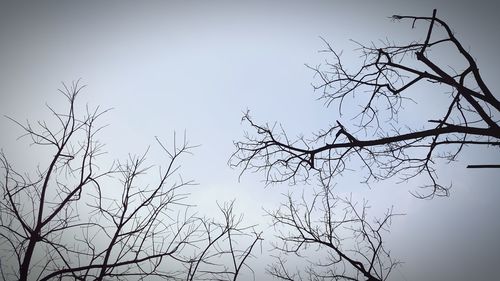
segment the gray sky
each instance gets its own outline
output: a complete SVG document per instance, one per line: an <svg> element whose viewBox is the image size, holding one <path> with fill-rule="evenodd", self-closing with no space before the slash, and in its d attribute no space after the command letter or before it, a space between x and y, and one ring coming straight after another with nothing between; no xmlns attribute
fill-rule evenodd
<svg viewBox="0 0 500 281"><path fill-rule="evenodd" d="M62 100L56 91L62 81L67 83L80 78L87 86L81 99L91 105L115 108L103 118L110 125L100 137L110 154L122 159L128 152L140 153L154 143L154 135L169 141L174 131L182 133L185 129L191 144L202 144L184 164L186 177L195 179L200 185L193 190L192 199L208 214L216 202L236 198L237 210L244 213L249 223L260 223L265 231L268 222L261 209L275 206L289 186L263 187L261 175L247 174L238 182L239 171L230 169L226 163L233 150L232 141L242 138L243 128L240 123L242 112L249 108L257 121L281 122L291 135L314 132L336 120L333 108L325 109L312 91L313 74L303 63L314 65L326 58L317 52L324 47L320 35L351 59L356 58L350 38L364 43L389 38L403 43L425 35L411 30L409 24L392 22L387 18L393 14L431 15L433 7L453 27L462 43L469 46L493 94L499 89L498 68L500 64L498 28L500 21L494 1L373 1L345 3L340 1L275 1L271 2L169 1L127 2L123 1L40 1L35 4L1 1L0 9L0 113L21 120L47 117L43 103L59 104ZM465 170L465 164L497 161L499 154L484 150L467 150L458 164L442 167L442 180L449 183L454 177L451 197L427 201L415 199L407 192L419 185L419 179L403 185L394 185L391 181L372 185L371 189L359 183L356 172L338 179L338 185L346 186L360 198L369 198L376 211L392 206L409 215L395 220L388 240L394 254L406 263L394 275L394 280L493 280L500 260L499 179L498 170ZM39 161L33 149L25 149L16 139L21 131L2 117L0 147L11 157L28 166ZM266 242L273 238L268 232ZM428 106L431 115L434 105Z"/></svg>

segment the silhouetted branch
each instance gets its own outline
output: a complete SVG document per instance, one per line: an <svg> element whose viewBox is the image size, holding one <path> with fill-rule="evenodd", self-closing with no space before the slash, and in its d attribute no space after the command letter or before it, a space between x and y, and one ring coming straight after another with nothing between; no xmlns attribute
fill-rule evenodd
<svg viewBox="0 0 500 281"><path fill-rule="evenodd" d="M386 280L392 271L400 263L391 257L390 252L384 247L383 234L387 231L392 219L396 215L390 209L382 219L375 219L372 223L367 214L368 206L366 201L360 206L352 202L352 198L341 198L333 194L333 188L324 183L320 192L314 194L313 199L308 199L303 195L299 201L294 200L291 194L287 195L287 202L282 204L278 210L269 213L273 221L273 225L279 232L278 239L282 242L276 244L274 248L279 252L274 263L268 268L268 272L273 276L281 280ZM297 264L304 265L303 269L291 270L287 267L287 257L295 259Z"/></svg>
<svg viewBox="0 0 500 281"><path fill-rule="evenodd" d="M233 210L234 201L218 207L224 218L223 222L218 222L212 219L201 218L199 219L203 227L201 233L204 238L200 246L200 254L190 259L187 276L186 280L237 280L244 266L253 274L253 270L246 264L247 260L252 254L255 245L262 240L262 233L254 230L254 226L241 226L243 216L236 217ZM250 244L245 248L238 248L236 244L243 242Z"/></svg>
<svg viewBox="0 0 500 281"><path fill-rule="evenodd" d="M242 168L242 173L248 170L265 172L267 183L307 181L312 174L331 178L347 169L357 159L366 172L365 183L397 176L405 181L422 174L429 178L430 191L425 194L417 193L421 198L448 194L448 188L437 182L435 163L438 158L455 161L465 146L486 145L497 151L500 140L500 129L499 124L500 102L487 87L472 56L464 48L446 23L437 17L435 10L432 17L393 16L393 20L411 20L414 26L421 21L429 23L424 41L401 45L388 42L383 46L366 46L358 43L364 64L356 71L350 72L344 64L339 53L326 42L326 53L332 55L333 61L311 68L320 80L313 88L322 92L321 98L327 106L337 104L340 116L345 110L346 97L354 97L361 107L355 118L357 124L344 125L337 119L334 125L318 132L310 139L300 138L292 140L280 126L254 123L247 112L242 119L250 126L251 134L246 132L244 140L235 142L236 150L230 161L231 166ZM398 118L404 102L411 99L410 89L426 82L430 88L442 89L448 97L448 103L443 108L440 120L427 120L421 128L405 126ZM447 72L448 65L431 56L431 50L448 46L449 52L458 50L458 54L465 63L451 73ZM425 97L424 103L433 103L436 98L429 92ZM421 116L426 112L415 112L415 119Z"/></svg>
<svg viewBox="0 0 500 281"><path fill-rule="evenodd" d="M261 240L261 234L254 231L252 227L241 227L242 217L237 218L233 213L233 203L219 207L225 219L222 224L213 219L196 217L187 201L186 187L193 185L193 181L183 179L180 173L179 159L192 151L185 134L180 144L175 133L171 145L156 139L167 158L166 165L158 167L158 178L151 177L154 166L146 164L148 151L138 156L131 155L124 161L115 161L109 169L103 169L96 164L103 153L103 145L96 140L97 133L104 127L97 125L98 118L107 111L86 109L82 117L75 101L82 88L76 81L69 87L63 84L64 88L61 92L68 102L67 112L60 113L48 105L49 110L55 118L55 122L42 122L22 124L11 119L22 128L35 146L46 148L49 152L47 168L38 168L35 174L18 172L8 160L3 151L0 152L0 250L2 258L0 272L3 280L131 280L159 279L176 280L202 280L214 278L221 280L236 280L250 256L255 244ZM245 243L250 238L248 247L240 249L236 243ZM216 263L218 257L231 256L230 264L223 259Z"/></svg>

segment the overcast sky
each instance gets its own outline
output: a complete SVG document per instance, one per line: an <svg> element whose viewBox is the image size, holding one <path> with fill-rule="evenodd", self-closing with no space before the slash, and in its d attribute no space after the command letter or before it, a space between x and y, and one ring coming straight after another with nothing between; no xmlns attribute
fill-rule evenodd
<svg viewBox="0 0 500 281"><path fill-rule="evenodd" d="M412 30L409 23L394 23L388 17L394 14L432 15L432 8L438 8L438 15L452 26L457 36L476 58L486 81L496 96L499 88L498 68L500 64L498 27L500 23L496 1L349 1L247 1L135 1L38 1L34 4L2 1L0 5L0 113L21 120L46 118L45 103L62 106L62 98L56 91L61 85L79 79L86 85L81 102L114 109L101 120L111 125L100 136L112 157L123 158L129 153L140 153L155 143L154 136L170 141L174 131L187 133L190 143L201 145L184 164L186 177L199 183L191 197L203 212L210 212L216 201L236 199L238 212L243 212L249 223L259 223L264 231L268 231L262 208L272 209L290 187L284 186L264 187L261 174L248 174L238 180L239 171L230 169L226 164L234 148L232 142L242 137L244 128L240 122L243 112L249 108L256 121L281 122L291 135L309 134L333 122L336 115L333 109L324 108L310 85L314 80L313 74L304 64L315 65L326 58L317 51L325 47L319 36L324 38L348 57L355 59L354 44L349 39L366 43L388 38L403 42L420 39L425 35ZM394 255L405 262L392 280L492 280L496 278L500 255L500 203L500 174L494 170L466 170L465 165L498 160L499 153L486 150L467 150L459 164L443 167L443 181L453 184L451 196L427 201L415 199L408 193L420 184L418 179L402 186L391 182L372 185L371 189L359 183L356 173L338 179L338 185L347 186L361 197L369 198L374 208L381 210L392 206L408 215L395 220L388 240ZM26 165L42 160L15 140L22 132L5 118L0 118L0 146L10 158ZM272 239L272 233L265 232L266 243ZM430 115L436 105L432 104L427 107ZM258 275L264 270L256 269Z"/></svg>

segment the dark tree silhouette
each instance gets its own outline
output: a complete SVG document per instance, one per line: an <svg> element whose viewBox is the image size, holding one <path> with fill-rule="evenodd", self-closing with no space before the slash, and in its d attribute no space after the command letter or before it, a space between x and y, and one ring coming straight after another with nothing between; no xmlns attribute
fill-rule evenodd
<svg viewBox="0 0 500 281"><path fill-rule="evenodd" d="M500 103L487 86L473 57L459 41L447 23L437 17L434 9L433 16L427 17L393 15L393 21L410 21L413 28L422 23L428 26L422 40L400 45L390 42L368 46L358 44L363 59L361 67L352 73L341 59L341 54L328 44L325 52L331 56L331 62L311 68L320 81L313 87L321 92L326 106L337 104L340 115L353 97L360 109L355 116L353 124L337 120L329 127L320 131L310 138L290 138L281 126L255 123L247 113L243 118L256 134L245 134L245 140L235 142L236 150L230 161L230 165L242 168L242 173L247 170L264 172L268 183L306 181L313 175L319 174L323 177L332 177L350 168L351 160L359 159L366 174L366 182L399 176L404 181L424 173L429 178L425 193L417 192L416 196L425 197L448 195L449 187L441 185L437 180L435 167L437 158L443 158L447 161L455 161L465 146L488 146L496 153L500 144L500 134L499 121ZM424 102L431 104L443 97L448 99L437 119L426 120L421 126L401 123L398 118L404 106L414 95L413 89L426 84ZM451 68L443 57L443 49L448 55L455 54L458 58L452 62L457 65ZM471 168L500 167L497 163L468 166ZM420 120L425 112L415 112L415 119ZM438 90L441 95L432 91Z"/></svg>
<svg viewBox="0 0 500 281"><path fill-rule="evenodd" d="M125 161L116 161L108 170L98 165L103 153L103 145L97 141L96 136L103 127L96 124L98 120L107 110L90 110L87 105L84 116L79 116L76 99L82 89L76 82L60 91L68 101L67 112L61 113L48 106L56 122L39 122L35 125L16 122L25 132L24 137L30 138L35 147L46 148L50 156L46 167L41 166L33 173L19 172L8 160L3 150L0 155L0 250L1 254L0 273L3 280L130 280L138 279L199 280L213 279L222 280L236 280L242 270L248 270L246 263L255 244L261 240L261 233L252 232L253 227L242 227L242 219L234 214L232 204L223 205L219 208L224 218L224 222L197 216L188 204L186 187L192 185L193 181L185 181L180 175L179 159L192 150L185 138L177 144L175 135L171 149L157 138L158 144L168 158L166 166L158 167L158 175L152 175L153 166L146 164L147 152L139 156L131 156ZM238 241L250 244L243 248L237 247ZM225 261L226 255L231 261L230 265L219 264Z"/></svg>
<svg viewBox="0 0 500 281"><path fill-rule="evenodd" d="M368 206L366 201L360 206L352 202L352 198L341 198L334 194L332 186L326 182L322 182L322 189L309 199L303 195L300 200L296 201L290 193L286 197L286 203L282 203L278 210L269 213L273 221L274 227L278 229L278 242L274 247L279 253L276 257L276 262L269 267L268 272L273 276L282 280L386 280L392 271L400 263L391 257L390 251L386 249L383 240L383 234L387 231L392 219L395 215L391 208L382 219L369 219L367 212ZM304 267L296 272L290 270L287 266L287 260L290 256L297 258Z"/></svg>
<svg viewBox="0 0 500 281"><path fill-rule="evenodd" d="M273 221L274 227L278 229L278 242L274 247L279 253L276 257L276 261L268 269L268 273L280 280L387 280L391 272L400 263L391 257L390 253L385 247L383 240L383 234L387 231L392 219L395 215L391 209L380 219L371 220L367 213L368 206L366 201L360 207L349 198L341 198L333 193L333 187L328 183L322 181L322 189L309 199L304 196L297 202L290 193L286 197L286 203L282 203L278 210L269 213ZM287 261L290 257L299 259L294 263L304 265L295 271L287 268Z"/></svg>
<svg viewBox="0 0 500 281"><path fill-rule="evenodd" d="M262 233L253 230L254 226L240 227L243 216L238 217L234 215L233 210L234 201L219 208L223 214L224 220L222 223L209 219L198 218L198 220L202 226L201 228L202 239L199 247L201 249L195 258L191 258L188 263L187 274L185 280L237 280L242 270L246 269L253 273L253 269L246 264L246 260L251 256L252 251L258 242L262 241ZM237 244L247 240L248 247L242 249L238 249Z"/></svg>

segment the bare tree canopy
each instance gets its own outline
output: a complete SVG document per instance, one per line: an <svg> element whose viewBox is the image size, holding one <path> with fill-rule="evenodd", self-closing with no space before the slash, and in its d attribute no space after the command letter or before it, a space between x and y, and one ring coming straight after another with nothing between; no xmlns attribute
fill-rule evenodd
<svg viewBox="0 0 500 281"><path fill-rule="evenodd" d="M436 159L441 158L447 161L455 161L465 146L486 146L497 152L500 144L500 131L499 124L500 102L490 90L483 79L474 58L460 42L448 24L436 16L435 9L431 17L396 15L392 16L393 21L409 21L413 27L427 25L423 39L405 44L386 42L380 46L359 44L359 50L363 59L360 69L352 71L343 63L341 54L327 43L326 53L330 55L330 60L323 65L311 67L320 81L313 87L320 92L326 106L336 105L341 116L345 108L347 98L354 98L360 107L352 124L337 120L330 126L307 138L291 138L281 126L255 123L247 112L242 119L250 125L252 133L245 133L245 140L235 142L236 150L230 161L230 165L242 168L242 172L249 171L264 171L267 183L307 181L313 175L321 174L322 178L333 177L351 167L352 161L358 159L366 173L366 183L396 176L405 180L424 174L428 177L425 193L416 192L418 197L447 196L449 188L437 182ZM404 103L414 100L410 91L427 84L424 103L431 104L445 95L447 102L442 108L440 118L428 120L421 127L402 123L398 118L404 107ZM445 61L433 55L434 50L444 50L448 53L456 53L461 59L461 65L450 69ZM497 162L470 166L472 168L500 167ZM433 89L439 91L441 95L437 96Z"/></svg>
<svg viewBox="0 0 500 281"><path fill-rule="evenodd" d="M219 206L224 221L197 216L187 200L188 192L186 188L194 183L181 177L179 160L192 151L185 137L181 143L176 142L175 134L172 146L168 146L157 138L158 144L168 159L163 167L146 164L147 151L139 156L130 156L124 161L115 161L108 169L99 165L103 152L103 146L97 139L97 134L104 128L98 125L98 118L107 111L86 109L83 115L78 114L79 108L75 102L83 87L76 82L60 91L67 100L67 111L62 113L49 106L49 110L55 118L55 122L38 121L35 125L16 122L25 132L24 137L29 137L36 148L47 148L51 156L47 166L30 173L17 170L2 151L0 155L0 251L2 259L0 265L0 277L4 280L143 280L147 278L175 280L236 280L243 270L253 272L246 264L256 243L262 240L261 234L254 231L252 226L242 226L242 217L234 215L232 203Z"/></svg>
<svg viewBox="0 0 500 281"><path fill-rule="evenodd" d="M286 202L281 204L278 209L269 213L277 232L278 241L273 248L278 251L275 261L268 269L268 273L280 280L365 280L376 281L387 280L393 269L401 263L394 259L386 248L383 236L387 231L393 217L397 215L391 209L380 219L371 219L368 214L368 206L366 201L360 206L353 202L352 198L342 198L334 194L334 189L328 182L322 182L321 190L315 193L311 201L304 197L298 200L293 199L291 194L286 195ZM288 258L298 258L303 267L296 270L290 269L287 263Z"/></svg>

